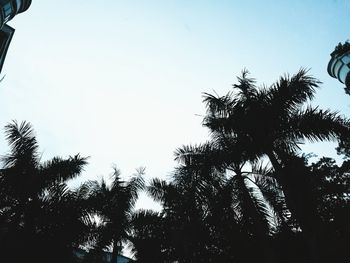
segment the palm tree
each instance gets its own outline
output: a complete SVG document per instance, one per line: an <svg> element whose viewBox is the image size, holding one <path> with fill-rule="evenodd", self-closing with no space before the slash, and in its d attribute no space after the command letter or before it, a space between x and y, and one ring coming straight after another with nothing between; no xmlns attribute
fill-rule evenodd
<svg viewBox="0 0 350 263"><path fill-rule="evenodd" d="M243 159L247 157L245 149L239 142L222 134L220 137L213 138L211 142L195 146L185 146L177 150L175 154L177 160L183 163L187 167L201 171L202 177L193 179L199 184L204 182L214 188L220 194L230 189L231 198L228 198L230 205L234 206L236 215L249 236L251 234L259 240L258 244L266 261L276 261L269 237L276 231L278 227L277 218L272 205L268 201L263 194L261 187L265 187L272 184L260 185L257 184L258 178L262 182L264 177L272 173L271 169L263 168L262 166L252 165L252 170L248 172L241 169L248 163ZM217 209L224 209L225 205L217 203L211 207L217 214ZM207 200L216 199L209 195ZM187 179L194 175L187 174ZM275 188L275 195L278 191ZM183 174L182 178L186 181Z"/></svg>
<svg viewBox="0 0 350 263"><path fill-rule="evenodd" d="M315 206L308 190L308 176L309 172L302 161L296 155L299 149L299 145L306 140L313 141L335 140L347 136L350 132L350 122L335 112L328 110L322 110L317 107L304 107L305 103L314 98L315 89L319 86L320 82L308 75L306 70L302 69L291 77L285 75L269 88L258 89L255 84L255 80L248 78L248 71L243 71L242 77L238 77L238 84L234 85L234 92L230 92L224 96L205 94L204 98L207 108L207 113L202 124L209 128L214 138L226 136L238 141L245 146L245 153L248 159L256 159L267 155L276 172L275 176L278 182L282 187L289 208L297 219L304 231L312 235L316 232L317 218Z"/></svg>
<svg viewBox="0 0 350 263"><path fill-rule="evenodd" d="M219 137L214 140L200 145L192 146L184 146L176 151L175 155L180 164L176 169L170 183L158 180L154 180L148 190L151 196L163 205L163 215L165 222L172 221L167 229L172 229L180 235L180 240L185 249L173 242L171 251L180 251L174 258L181 261L188 259L197 262L204 258L207 263L209 257L217 260L221 257L225 260L242 260L248 262L256 260L247 258L253 254L238 255L243 251L247 251L251 242L259 240L254 248L260 251L266 261L276 261L270 240L272 235L277 231L280 224L285 221L285 210L279 216L265 196L269 189L270 201L275 196L274 203L285 209L283 204L284 199L277 187L277 183L273 178L265 179L268 173L272 173L271 169L265 169L261 166L253 165L251 172L241 171L247 162L243 159L247 156L243 146L236 142L225 137ZM200 252L203 247L212 253L203 258L204 253ZM191 244L199 244L198 248ZM242 249L243 244L247 245ZM266 188L263 192L261 188Z"/></svg>
<svg viewBox="0 0 350 263"><path fill-rule="evenodd" d="M279 81L272 85L269 89L265 88L259 89L255 86L255 80L248 78L248 71L243 71L242 77L238 78L239 84L233 85L238 94L231 92L222 97L205 94L204 98L207 108L207 113L202 124L209 128L214 136L229 135L246 144L246 150L250 150L252 155L268 155L275 169L279 171L283 166L283 153L294 153L299 149L299 145L306 139L312 141L334 140L349 133L349 120L343 118L330 110L321 110L316 107L303 107L306 102L314 97L315 90L319 84L317 80L307 75L307 70L302 69L292 77L287 76L281 77Z"/></svg>
<svg viewBox="0 0 350 263"><path fill-rule="evenodd" d="M86 164L86 159L77 155L64 159L57 157L40 164L40 156L37 142L30 123L24 122L20 124L14 121L5 127L6 137L10 146L10 152L1 159L3 166L0 172L0 204L1 232L0 236L1 248L5 254L12 257L9 261L15 261L21 257L39 262L46 261L45 256L49 256L49 250L58 256L49 260L72 260L73 247L78 245L83 238L83 231L87 226L87 219L84 208L81 206L79 196L73 191L68 189L65 182L78 176ZM10 253L18 250L22 250L22 253Z"/></svg>
<svg viewBox="0 0 350 263"><path fill-rule="evenodd" d="M163 206L163 210L161 214L163 225L163 232L165 243L163 257L170 260L184 262L210 262L211 244L209 227L206 221L208 215L208 205L206 201L206 194L202 192L208 191L204 185L200 186L196 186L194 181L187 180L188 183L178 183L162 181L158 179L154 179L148 189L149 194L157 201L160 201Z"/></svg>
<svg viewBox="0 0 350 263"><path fill-rule="evenodd" d="M99 252L112 246L112 262L116 262L118 254L121 253L123 246L123 242L128 242L130 238L131 224L133 213L133 209L138 197L138 192L144 188L144 181L143 177L144 173L144 168L139 169L135 175L128 181L123 181L120 176L120 171L115 168L112 176L113 180L109 186L105 180L99 181L90 181L82 186L87 189L88 202L90 203L90 208L98 218L98 227L96 232L95 243L94 245L95 251Z"/></svg>
<svg viewBox="0 0 350 263"><path fill-rule="evenodd" d="M45 261L58 262L72 262L76 262L75 253L79 247L89 241L91 230L94 226L89 214L89 210L84 201L82 193L78 190L70 190L65 183L59 183L51 186L42 194L41 198L40 209L36 211L32 211L36 219L35 225L39 226L40 230L36 235L40 245L41 255L45 257ZM52 255L56 254L61 253L53 259L52 260Z"/></svg>

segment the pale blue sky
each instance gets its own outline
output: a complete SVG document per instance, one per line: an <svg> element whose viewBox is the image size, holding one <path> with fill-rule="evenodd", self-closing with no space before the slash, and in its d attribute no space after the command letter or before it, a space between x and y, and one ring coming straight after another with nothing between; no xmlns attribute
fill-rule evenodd
<svg viewBox="0 0 350 263"><path fill-rule="evenodd" d="M349 39L350 1L315 0L283 1L228 1L160 0L156 1L108 0L34 0L30 9L10 22L16 29L3 70L6 77L0 84L0 128L12 119L30 121L34 126L45 160L56 155L65 156L79 152L84 156L92 156L83 178L94 179L111 172L111 165L115 164L121 169L124 176L130 175L136 167L146 166L147 177L165 177L174 169L173 150L184 144L203 142L207 137L207 131L201 127L201 118L195 114L204 114L201 93L215 91L221 94L226 93L235 81L235 77L244 67L248 68L259 83L270 84L285 72L294 73L301 67L311 68L310 73L321 80L323 84L314 103L350 115L350 97L343 92L342 84L328 76L326 69L330 53L338 42ZM333 146L324 144L307 146L307 150L334 156ZM0 150L3 154L7 148L2 134L0 138ZM141 201L140 205L148 205L148 201Z"/></svg>

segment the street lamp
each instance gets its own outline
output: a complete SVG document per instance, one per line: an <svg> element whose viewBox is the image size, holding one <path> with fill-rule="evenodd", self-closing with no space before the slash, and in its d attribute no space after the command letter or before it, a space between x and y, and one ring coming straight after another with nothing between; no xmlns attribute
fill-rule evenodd
<svg viewBox="0 0 350 263"><path fill-rule="evenodd" d="M15 29L7 25L6 23L11 20L14 16L27 10L31 4L32 0L0 0L0 74L2 69L7 52L9 46L13 36Z"/></svg>
<svg viewBox="0 0 350 263"><path fill-rule="evenodd" d="M340 43L336 46L335 50L329 55L331 55L331 59L328 64L328 74L334 78L337 78L340 82L346 85L345 92L350 95L350 73L349 75L350 69L350 43L348 42L343 43L345 44Z"/></svg>

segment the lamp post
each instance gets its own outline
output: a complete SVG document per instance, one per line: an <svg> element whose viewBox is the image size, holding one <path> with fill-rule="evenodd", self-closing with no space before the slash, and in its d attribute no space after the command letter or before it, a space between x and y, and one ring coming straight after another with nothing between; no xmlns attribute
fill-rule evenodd
<svg viewBox="0 0 350 263"><path fill-rule="evenodd" d="M7 25L6 23L11 20L14 16L27 10L31 4L32 0L0 0L0 74L2 69L7 52L9 46L13 36L15 29Z"/></svg>
<svg viewBox="0 0 350 263"><path fill-rule="evenodd" d="M336 46L335 50L330 54L331 58L328 64L328 74L334 78L337 78L340 82L346 85L345 92L350 95L350 43L348 42L343 43L345 44L340 43Z"/></svg>

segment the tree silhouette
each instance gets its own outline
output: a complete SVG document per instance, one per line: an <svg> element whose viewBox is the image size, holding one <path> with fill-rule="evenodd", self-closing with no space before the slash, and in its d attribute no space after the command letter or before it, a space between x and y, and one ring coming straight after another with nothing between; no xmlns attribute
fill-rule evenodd
<svg viewBox="0 0 350 263"><path fill-rule="evenodd" d="M223 97L205 94L204 98L207 108L207 113L202 124L209 128L213 137L230 137L244 146L247 158L252 159L267 156L276 171L275 176L278 182L282 187L289 208L310 240L310 244L316 244L318 219L313 198L310 194L309 177L309 172L304 163L296 155L299 149L299 145L305 140L314 141L335 140L348 135L350 131L350 121L329 110L322 110L317 107L304 107L305 103L312 99L319 82L307 74L306 70L302 69L291 77L285 75L269 88L264 87L259 90L255 84L255 80L248 78L248 71L243 71L242 77L238 77L238 84L234 84L234 92L230 92ZM317 257L315 250L312 257Z"/></svg>
<svg viewBox="0 0 350 263"><path fill-rule="evenodd" d="M339 261L346 256L346 247L349 242L350 226L349 222L350 216L350 203L349 199L350 187L350 160L344 161L339 167L336 163L334 159L323 157L315 163L311 164L311 168L313 175L313 191L317 199L317 208L324 227L324 231L326 235L325 256L324 263L331 260L335 261Z"/></svg>
<svg viewBox="0 0 350 263"><path fill-rule="evenodd" d="M337 113L308 105L320 83L302 69L290 78L287 74L269 87L258 88L245 70L232 90L223 96L204 94L204 101L207 111L202 124L211 131L209 140L203 144L183 146L176 150L175 158L178 162L169 180L153 179L146 188L144 178L144 169L140 169L128 180L123 180L118 169L114 169L110 183L104 180L86 182L76 189L70 189L66 182L79 176L87 162L85 158L77 155L66 158L56 157L42 163L37 141L30 123L12 122L5 127L6 138L10 147L9 153L1 157L0 182L0 251L2 262L93 262L116 261L125 244L130 245L137 262L240 262L244 263L267 262L319 262L340 261L346 254L350 234L349 215L350 171L349 148L350 121ZM332 158L323 157L311 165L309 157L301 152L300 145L306 141L321 141L325 140L338 141L337 152L345 157L342 164L337 164ZM140 190L145 190L156 201L162 205L162 211L141 210L135 211L135 204ZM90 250L88 254L80 253L82 248Z"/></svg>
<svg viewBox="0 0 350 263"><path fill-rule="evenodd" d="M86 189L90 208L98 217L99 221L95 237L94 249L91 253L101 253L103 249L108 249L109 246L112 246L112 262L116 262L118 254L122 252L123 242L127 242L130 239L131 223L133 216L133 209L138 197L138 191L144 189L144 178L143 180L144 169L142 168L128 181L123 181L120 176L120 171L115 168L112 177L112 182L109 186L106 181L102 179L101 182L95 181L90 181L81 186Z"/></svg>
<svg viewBox="0 0 350 263"><path fill-rule="evenodd" d="M6 137L10 146L10 152L1 159L3 166L0 172L0 217L1 223L0 246L2 257L5 262L18 262L28 260L39 262L63 262L71 262L73 258L73 248L83 241L85 232L88 227L89 222L86 211L80 204L79 194L68 189L65 182L78 176L86 164L86 159L77 155L64 159L57 157L40 164L40 156L37 142L30 123L24 122L20 124L14 121L5 127Z"/></svg>
<svg viewBox="0 0 350 263"><path fill-rule="evenodd" d="M241 159L243 155L232 144L228 145L216 144L209 142L202 145L192 146L184 146L176 151L176 159L182 164L175 170L170 183L154 179L148 190L151 196L156 200L160 201L164 209L162 215L164 227L164 234L167 238L167 250L170 258L185 262L210 262L220 260L225 262L233 260L245 262L254 262L262 256L265 261L275 261L270 235L275 231L280 223L278 217L273 208L264 195L270 190L270 200L274 199L275 203L279 203L277 193L282 191L272 187L277 185L273 178L266 180L266 174L272 171L256 164L250 172L241 171L244 163ZM246 253L252 245L258 254ZM238 162L232 163L229 159L228 151L232 151L230 157ZM266 188L263 192L260 187Z"/></svg>
<svg viewBox="0 0 350 263"><path fill-rule="evenodd" d="M211 142L197 146L185 146L177 150L176 155L176 159L183 162L188 167L196 167L199 171L204 169L211 174L211 177L207 177L206 183L213 186L214 178L219 177L223 183L219 184L216 189L219 194L230 189L232 197L221 201L227 203L230 199L230 205L234 205L234 209L235 217L231 218L231 223L236 220L246 232L247 235L253 235L255 239L259 240L255 246L259 250L266 261L272 262L276 261L269 236L273 234L277 229L279 224L278 219L273 207L264 196L265 191L260 188L265 188L273 181L265 178L273 170L253 164L251 171L242 171L243 167L248 163L244 158L247 157L245 148L231 137L222 134L213 138ZM224 207L217 203L213 208L216 212ZM278 192L275 187L274 195ZM209 195L208 200L214 198ZM258 186L258 179L261 184ZM200 178L196 180L204 180ZM262 184L263 180L266 184Z"/></svg>

